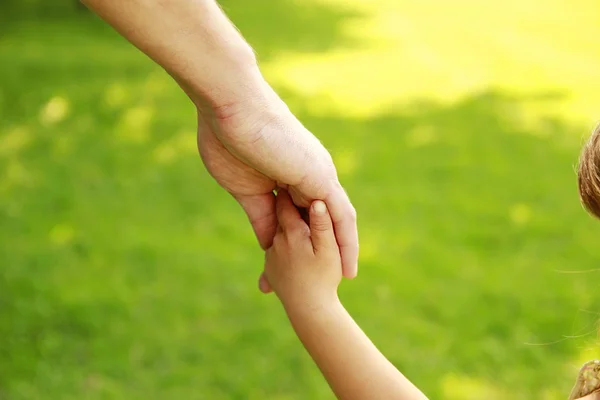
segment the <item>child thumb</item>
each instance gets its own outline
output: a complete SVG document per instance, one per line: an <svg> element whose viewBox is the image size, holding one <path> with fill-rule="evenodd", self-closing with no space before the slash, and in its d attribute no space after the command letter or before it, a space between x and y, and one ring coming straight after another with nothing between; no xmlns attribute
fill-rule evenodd
<svg viewBox="0 0 600 400"><path fill-rule="evenodd" d="M311 238L315 250L325 249L328 247L337 246L332 221L326 205L322 200L315 200L310 207L310 216L309 220L310 224Z"/></svg>

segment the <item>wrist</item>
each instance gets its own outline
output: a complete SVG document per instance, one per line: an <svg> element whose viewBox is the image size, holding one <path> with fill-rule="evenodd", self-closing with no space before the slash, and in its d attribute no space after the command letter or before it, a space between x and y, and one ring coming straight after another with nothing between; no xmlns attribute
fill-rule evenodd
<svg viewBox="0 0 600 400"><path fill-rule="evenodd" d="M286 312L290 318L297 316L301 317L312 314L324 312L326 313L334 309L341 307L341 303L336 290L322 292L292 296L278 296Z"/></svg>
<svg viewBox="0 0 600 400"><path fill-rule="evenodd" d="M341 316L345 315L345 309L339 300L336 295L334 299L326 299L313 303L302 302L284 303L284 308L287 316L294 330L302 342L306 343L317 336L320 341L322 334L329 332L333 334L332 330L337 329L340 322Z"/></svg>
<svg viewBox="0 0 600 400"><path fill-rule="evenodd" d="M205 109L209 105L213 110L214 114L218 117L221 109L252 99L261 98L261 93L265 93L268 86L261 73L253 50L249 46L241 45L225 49L212 59L209 70L192 70L186 79L180 79L187 87L186 92L191 92L191 97L197 108Z"/></svg>

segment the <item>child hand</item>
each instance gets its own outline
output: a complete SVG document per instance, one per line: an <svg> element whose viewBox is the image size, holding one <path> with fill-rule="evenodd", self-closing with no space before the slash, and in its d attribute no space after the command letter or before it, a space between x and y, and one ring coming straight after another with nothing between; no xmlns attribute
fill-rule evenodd
<svg viewBox="0 0 600 400"><path fill-rule="evenodd" d="M277 295L285 306L289 304L316 306L328 301L337 299L337 289L342 277L342 267L339 249L336 240L331 218L324 202L317 200L312 203L309 210L309 216L310 226L304 221L293 203L287 191L279 190L276 201L276 210L278 222L278 228L271 247L266 251L265 260L265 275Z"/></svg>

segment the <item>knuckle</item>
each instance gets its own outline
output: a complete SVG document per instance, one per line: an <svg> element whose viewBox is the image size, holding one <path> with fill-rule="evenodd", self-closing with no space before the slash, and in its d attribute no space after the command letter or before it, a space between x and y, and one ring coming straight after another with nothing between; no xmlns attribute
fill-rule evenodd
<svg viewBox="0 0 600 400"><path fill-rule="evenodd" d="M284 230L285 232L290 233L295 233L298 229L298 224L294 223L287 225Z"/></svg>
<svg viewBox="0 0 600 400"><path fill-rule="evenodd" d="M310 236L310 230L308 226L306 225L297 224L292 227L289 231L288 239L294 240L299 238L306 237Z"/></svg>
<svg viewBox="0 0 600 400"><path fill-rule="evenodd" d="M318 198L323 198L327 196L331 191L332 189L331 180L326 179L324 180L322 179L315 182L315 192Z"/></svg>
<svg viewBox="0 0 600 400"><path fill-rule="evenodd" d="M301 230L301 232L300 232L303 237L310 237L310 228L306 225L304 225Z"/></svg>

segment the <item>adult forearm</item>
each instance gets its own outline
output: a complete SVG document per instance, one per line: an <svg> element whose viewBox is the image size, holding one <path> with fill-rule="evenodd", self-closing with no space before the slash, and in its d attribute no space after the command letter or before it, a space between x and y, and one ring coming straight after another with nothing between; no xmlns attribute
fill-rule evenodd
<svg viewBox="0 0 600 400"><path fill-rule="evenodd" d="M344 400L389 399L421 400L426 399L421 392L400 373L379 351L354 321L341 304L336 301L325 306L311 309L291 306L285 307L291 322L300 339L323 374L338 398Z"/></svg>
<svg viewBox="0 0 600 400"><path fill-rule="evenodd" d="M226 105L236 101L242 96L248 96L251 91L248 87L261 81L253 51L228 19L214 0L81 0L85 4L116 29L120 34L168 71L184 88L193 101L207 101L216 106Z"/></svg>

